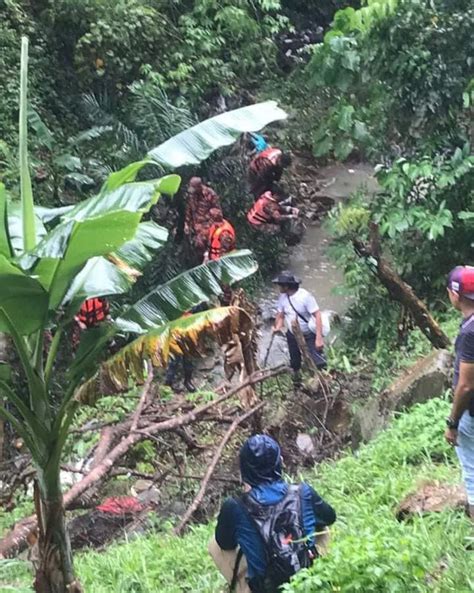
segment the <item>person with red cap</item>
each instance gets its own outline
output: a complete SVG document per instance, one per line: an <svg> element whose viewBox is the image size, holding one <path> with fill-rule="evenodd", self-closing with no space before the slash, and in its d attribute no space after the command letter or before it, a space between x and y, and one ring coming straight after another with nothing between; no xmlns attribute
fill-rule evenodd
<svg viewBox="0 0 474 593"><path fill-rule="evenodd" d="M462 469L464 482L466 487L470 518L474 521L474 266L458 266L451 271L448 278L448 293L451 304L461 313L462 319L458 335L455 343L455 356L453 386L453 400L450 414L446 421L445 438L456 450Z"/></svg>
<svg viewBox="0 0 474 593"><path fill-rule="evenodd" d="M198 258L201 262L208 245L209 231L212 224L210 213L211 209L216 209L222 212L218 195L210 187L203 184L202 179L198 177L192 177L189 183L187 194L187 199L185 213L184 231L192 247L196 250Z"/></svg>
<svg viewBox="0 0 474 593"><path fill-rule="evenodd" d="M208 249L205 254L204 259L205 262L209 260L216 260L234 250L236 246L236 233L231 223L224 218L221 210L216 208L210 209L210 218L212 222L212 225L209 230L208 243Z"/></svg>

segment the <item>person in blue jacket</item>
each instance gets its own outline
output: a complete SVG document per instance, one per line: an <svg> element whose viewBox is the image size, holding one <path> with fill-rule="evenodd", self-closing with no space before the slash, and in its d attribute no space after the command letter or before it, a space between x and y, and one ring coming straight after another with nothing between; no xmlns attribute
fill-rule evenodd
<svg viewBox="0 0 474 593"><path fill-rule="evenodd" d="M261 589L267 570L266 550L255 523L244 505L239 499L229 498L224 502L219 515L214 537L209 546L209 551L215 562L217 567L229 583L234 582L234 593L266 593ZM259 505L276 505L286 497L290 486L282 477L282 461L280 448L277 442L269 436L259 434L251 437L243 445L240 452L240 469L245 492ZM299 489L301 516L305 536L312 541L318 553L323 553L328 539L327 527L336 521L336 512L310 485L303 483ZM240 564L236 566L236 559L242 557Z"/></svg>

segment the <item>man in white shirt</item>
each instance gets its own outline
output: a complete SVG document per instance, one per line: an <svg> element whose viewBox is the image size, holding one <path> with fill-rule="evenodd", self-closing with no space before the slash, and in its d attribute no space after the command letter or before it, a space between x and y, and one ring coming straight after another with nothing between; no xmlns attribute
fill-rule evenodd
<svg viewBox="0 0 474 593"><path fill-rule="evenodd" d="M299 382L299 373L301 368L302 358L299 346L292 330L294 322L298 323L304 337L309 354L319 370L326 367L326 360L323 353L324 347L322 320L321 312L315 299L306 289L300 288L301 280L288 271L284 271L272 282L278 285L281 293L277 304L277 314L273 331L277 332L282 330L285 320L287 327L287 339L290 357L290 365L293 370L295 382Z"/></svg>

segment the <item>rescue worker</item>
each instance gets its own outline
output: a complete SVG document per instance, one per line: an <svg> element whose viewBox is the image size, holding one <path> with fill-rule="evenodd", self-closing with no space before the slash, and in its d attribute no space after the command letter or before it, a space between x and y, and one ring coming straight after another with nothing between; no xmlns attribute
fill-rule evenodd
<svg viewBox="0 0 474 593"><path fill-rule="evenodd" d="M284 169L291 164L291 156L287 153L282 152L279 148L270 146L257 153L251 161L249 167L249 182L251 191L256 198L265 192L273 190L273 184L281 179Z"/></svg>
<svg viewBox="0 0 474 593"><path fill-rule="evenodd" d="M251 152L252 156L260 153L267 149L269 145L265 138L261 134L251 133L249 135L249 147L251 148Z"/></svg>
<svg viewBox="0 0 474 593"><path fill-rule="evenodd" d="M289 200L279 196L276 192L266 191L256 201L247 214L247 220L255 229L272 234L281 231L282 223L286 220L298 218L299 210L288 205Z"/></svg>
<svg viewBox="0 0 474 593"><path fill-rule="evenodd" d="M80 329L83 330L98 326L102 322L109 318L110 312L110 306L106 298L100 297L94 297L85 300L75 318L75 320Z"/></svg>
<svg viewBox="0 0 474 593"><path fill-rule="evenodd" d="M94 297L85 300L80 309L74 318L75 322L72 332L72 343L74 350L78 347L80 340L81 332L85 330L97 327L103 322L110 319L110 306L108 300L103 297Z"/></svg>
<svg viewBox="0 0 474 593"><path fill-rule="evenodd" d="M456 452L462 469L463 478L467 494L469 516L474 522L474 266L458 266L451 271L448 278L448 293L451 304L462 316L458 335L455 342L455 353L454 372L452 389L453 393L453 399L450 414L446 421L445 437L448 443L456 448Z"/></svg>
<svg viewBox="0 0 474 593"><path fill-rule="evenodd" d="M241 477L244 484L244 495L227 499L221 508L215 532L215 538L209 543L209 551L217 567L236 593L276 593L280 586L301 568L310 566L316 557L325 553L329 538L328 527L336 521L336 512L309 484L290 485L283 478L280 448L277 442L267 435L257 434L248 439L240 449L240 465ZM278 524L278 533L274 530Z"/></svg>
<svg viewBox="0 0 474 593"><path fill-rule="evenodd" d="M300 288L301 280L288 271L284 271L271 282L278 285L280 293L277 305L277 315L273 329L274 333L281 331L285 320L287 325L286 335L290 358L290 365L294 373L293 380L296 386L301 382L300 373L302 362L302 353L293 332L293 323L297 323L303 335L309 355L318 369L324 369L327 365L324 353L323 322L321 312L315 298L307 290Z"/></svg>
<svg viewBox="0 0 474 593"><path fill-rule="evenodd" d="M236 236L235 231L230 222L223 218L222 210L213 207L210 212L210 216L212 223L212 225L209 230L208 243L208 251L206 251L204 258L204 262L211 260L216 260L235 249L236 245Z"/></svg>
<svg viewBox="0 0 474 593"><path fill-rule="evenodd" d="M216 209L222 212L219 198L215 192L209 187L203 184L201 178L197 177L192 177L188 186L186 207L185 212L185 218L184 231L200 262L201 262L207 249L209 230L212 224L210 216L210 209Z"/></svg>
<svg viewBox="0 0 474 593"><path fill-rule="evenodd" d="M197 389L193 382L194 365L193 362L192 357L186 354L180 355L172 355L170 357L165 377L165 385L174 389L175 380L180 365L182 366L183 374L183 385L186 391L193 394ZM188 317L194 314L205 311L208 309L207 303L200 303L183 314L183 317Z"/></svg>

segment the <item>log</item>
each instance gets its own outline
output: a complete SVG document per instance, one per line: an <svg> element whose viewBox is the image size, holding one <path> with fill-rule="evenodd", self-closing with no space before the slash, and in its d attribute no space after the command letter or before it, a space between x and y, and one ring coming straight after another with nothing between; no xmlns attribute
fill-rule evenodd
<svg viewBox="0 0 474 593"><path fill-rule="evenodd" d="M122 457L137 443L148 438L159 432L171 431L192 423L199 419L210 409L229 399L243 389L287 371L287 367L281 366L274 369L256 372L243 383L233 388L215 400L199 406L184 414L170 419L148 425L145 430L138 430L123 437L111 450L104 454L104 448L98 445L97 449L104 458L97 464L93 462L91 471L81 480L74 485L64 495L64 504L66 509L71 508L75 500L106 477L111 471L114 464ZM27 547L27 538L37 527L36 515L33 515L19 521L12 529L0 542L0 559L12 557ZM117 426L117 433L122 434L122 428L121 424ZM143 390L148 389L150 385L147 380ZM112 442L109 431L106 436ZM132 418L132 424L135 419L135 413ZM129 420L125 423L130 424Z"/></svg>
<svg viewBox="0 0 474 593"><path fill-rule="evenodd" d="M390 298L400 303L410 311L416 324L436 349L444 349L449 347L451 343L449 339L432 316L426 306L417 296L412 287L405 282L390 265L386 259L382 257L378 227L374 222L370 224L370 243L366 244L356 239L353 240L354 249L359 256L372 260L370 268L388 291Z"/></svg>

